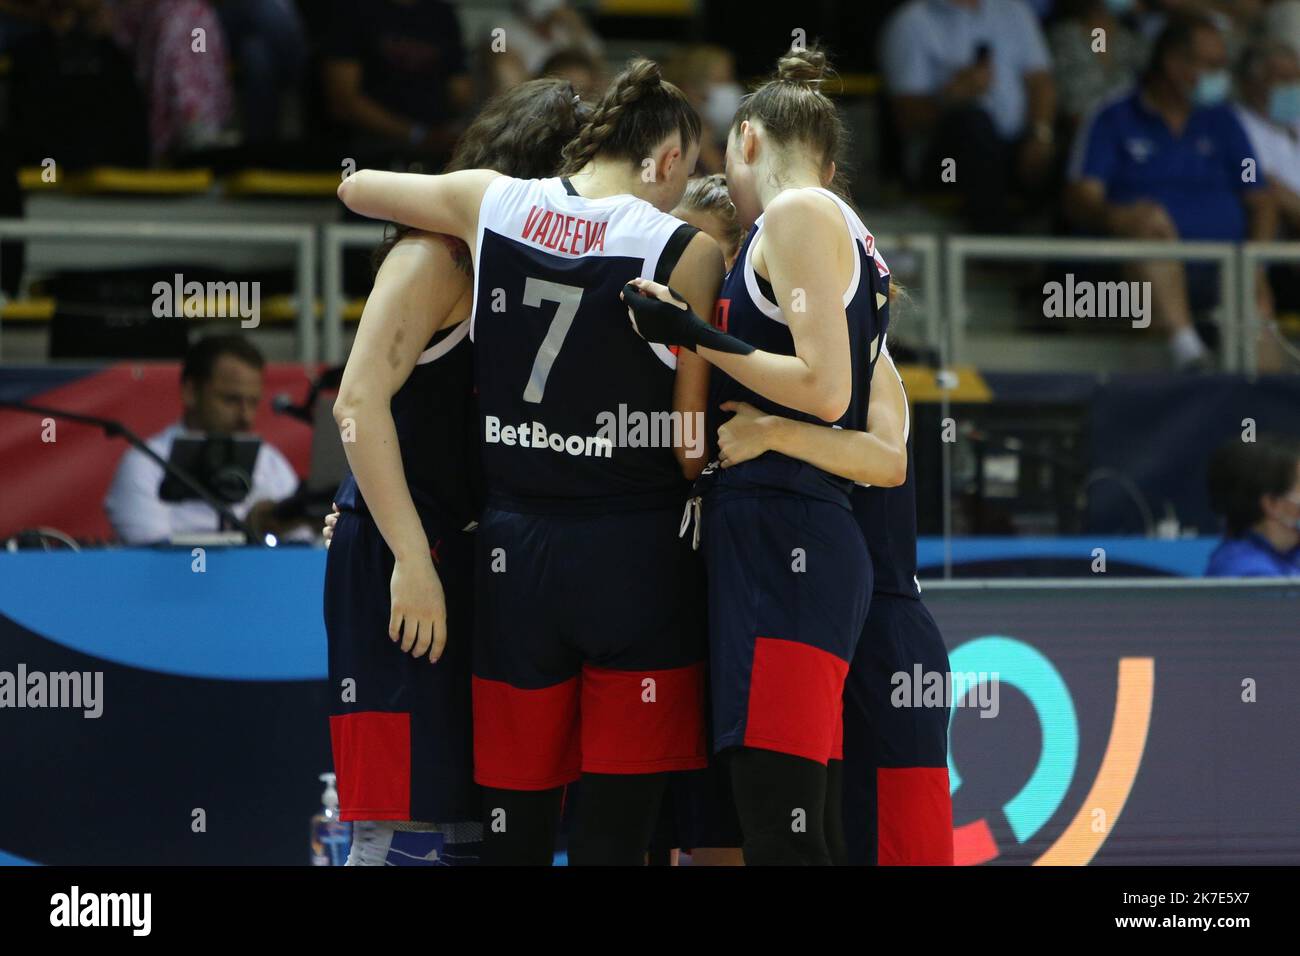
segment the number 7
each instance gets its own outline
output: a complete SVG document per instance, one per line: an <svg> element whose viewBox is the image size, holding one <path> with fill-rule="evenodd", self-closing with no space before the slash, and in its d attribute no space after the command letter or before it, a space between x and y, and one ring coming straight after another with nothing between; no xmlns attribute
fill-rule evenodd
<svg viewBox="0 0 1300 956"><path fill-rule="evenodd" d="M525 306L540 307L543 301L557 302L557 308L546 334L539 347L523 396L524 402L542 403L545 388L552 366L569 331L579 306L583 292L581 288L529 277L526 281L522 302Z"/></svg>

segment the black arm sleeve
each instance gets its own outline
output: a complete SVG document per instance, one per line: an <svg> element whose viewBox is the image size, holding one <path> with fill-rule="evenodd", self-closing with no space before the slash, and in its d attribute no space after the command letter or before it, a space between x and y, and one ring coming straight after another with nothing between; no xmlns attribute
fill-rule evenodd
<svg viewBox="0 0 1300 956"><path fill-rule="evenodd" d="M715 328L695 314L679 294L669 288L670 293L683 307L679 307L642 294L636 286L629 283L624 287L623 296L634 328L640 336L648 341L668 345L684 346L693 350L700 346L722 352L745 355L756 351L752 346Z"/></svg>

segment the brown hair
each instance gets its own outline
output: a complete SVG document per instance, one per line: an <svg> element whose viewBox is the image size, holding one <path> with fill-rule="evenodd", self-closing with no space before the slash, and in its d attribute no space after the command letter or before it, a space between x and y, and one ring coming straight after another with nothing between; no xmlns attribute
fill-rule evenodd
<svg viewBox="0 0 1300 956"><path fill-rule="evenodd" d="M846 134L845 127L833 102L820 89L830 68L828 56L816 45L805 49L793 49L779 59L776 74L742 101L731 128L736 132L744 120L759 120L772 140L781 145L799 143L811 149L821 168L834 161L840 169ZM842 193L841 178L837 171L835 191Z"/></svg>
<svg viewBox="0 0 1300 956"><path fill-rule="evenodd" d="M663 79L659 65L649 59L634 59L611 83L590 119L564 151L563 174L574 174L597 156L624 158L638 165L656 145L675 131L680 134L683 150L700 139L702 125L699 116L679 88Z"/></svg>
<svg viewBox="0 0 1300 956"><path fill-rule="evenodd" d="M1200 13L1180 13L1170 17L1152 45L1147 64L1140 80L1148 84L1162 73L1170 56L1176 53L1184 54L1192 50L1198 35L1203 31L1222 34L1214 20Z"/></svg>
<svg viewBox="0 0 1300 956"><path fill-rule="evenodd" d="M592 115L592 106L581 101L569 81L553 78L543 78L522 83L490 100L460 138L445 171L450 172L467 169L491 169L516 178L527 179L543 178L555 175L565 146ZM408 226L397 224L372 255L372 268L377 270L396 243L416 230Z"/></svg>
<svg viewBox="0 0 1300 956"><path fill-rule="evenodd" d="M1285 496L1295 483L1297 465L1300 461L1300 441L1291 436L1260 434L1255 442L1244 442L1235 438L1218 448L1211 457L1208 468L1208 489L1212 509L1225 517L1228 537L1241 537L1265 516L1259 502L1262 496Z"/></svg>
<svg viewBox="0 0 1300 956"><path fill-rule="evenodd" d="M207 336L190 345L185 354L180 377L182 383L189 381L198 386L206 384L211 378L217 360L224 355L229 355L260 371L264 368L265 361L261 352L244 336L237 334L221 334Z"/></svg>
<svg viewBox="0 0 1300 956"><path fill-rule="evenodd" d="M736 209L730 197L724 174L713 174L708 176L692 178L688 182L686 190L679 205L696 211L717 215L724 225L727 247L724 251L728 259L737 253L744 237L744 232L739 222Z"/></svg>

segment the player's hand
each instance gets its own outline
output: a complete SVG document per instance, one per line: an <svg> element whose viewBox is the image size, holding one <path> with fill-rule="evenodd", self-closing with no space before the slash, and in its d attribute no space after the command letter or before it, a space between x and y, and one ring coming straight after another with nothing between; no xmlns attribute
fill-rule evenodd
<svg viewBox="0 0 1300 956"><path fill-rule="evenodd" d="M340 511L336 503L332 503L333 511L325 517L322 535L328 548L333 537L335 527L339 519Z"/></svg>
<svg viewBox="0 0 1300 956"><path fill-rule="evenodd" d="M752 346L714 327L694 313L687 302L677 293L666 285L637 277L626 284L619 296L628 307L629 320L637 334L648 342L694 349L700 346L717 351L744 355L755 351Z"/></svg>
<svg viewBox="0 0 1300 956"><path fill-rule="evenodd" d="M686 302L666 285L641 278L635 278L627 283L619 296L627 306L629 319L635 331L646 341L668 345L694 345L681 327L686 316L690 311ZM657 301L673 308L665 311L663 306L648 308L644 302L636 303L636 297Z"/></svg>
<svg viewBox="0 0 1300 956"><path fill-rule="evenodd" d="M686 302L667 285L639 277L631 280L626 284L632 286L644 296L657 299L662 302L669 303L682 310L688 309ZM620 292L620 298L625 297Z"/></svg>
<svg viewBox="0 0 1300 956"><path fill-rule="evenodd" d="M775 419L744 402L729 401L721 404L722 410L735 412L733 417L718 428L719 460L724 469L757 457L770 450L771 427Z"/></svg>
<svg viewBox="0 0 1300 956"><path fill-rule="evenodd" d="M390 584L391 613L388 633L391 640L399 642L403 651L422 658L427 652L430 662L437 662L445 648L447 638L445 595L430 554L424 553L411 558L396 560Z"/></svg>

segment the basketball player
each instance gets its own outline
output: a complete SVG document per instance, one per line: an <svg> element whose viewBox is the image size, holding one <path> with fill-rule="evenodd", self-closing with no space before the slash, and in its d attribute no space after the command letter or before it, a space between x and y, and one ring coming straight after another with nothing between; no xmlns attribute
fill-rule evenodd
<svg viewBox="0 0 1300 956"><path fill-rule="evenodd" d="M747 864L830 864L832 844L841 857L838 762L842 754L842 695L845 677L865 620L871 589L871 561L850 507L851 482L790 457L771 453L733 468L711 470L704 485L702 537L708 570L714 749L731 749L730 770ZM888 323L888 269L856 213L829 189L843 130L834 106L819 88L826 66L825 54L815 49L792 51L779 62L777 76L743 101L728 138L727 181L741 220L755 220L717 306L718 329L696 316L665 286L638 279L625 294L634 326L647 340L691 348L715 367L708 405L712 414L726 401L742 401L785 417L865 430L871 372Z"/></svg>
<svg viewBox="0 0 1300 956"><path fill-rule="evenodd" d="M888 370L873 377L867 432L852 432L764 415L750 405L728 405L736 414L720 428L719 443L730 467L770 451L806 461L854 481L852 509L866 540L874 571L870 612L849 669L844 696L843 823L849 865L952 865L952 807L947 767L948 701L937 707L894 706L891 698L898 674L912 675L918 664L924 673L948 674L950 668L947 651L936 623L921 600L916 575L915 477L911 454L910 412L905 389L887 347L880 354Z"/></svg>
<svg viewBox="0 0 1300 956"><path fill-rule="evenodd" d="M457 236L469 244L476 260L471 336L475 343L480 430L489 499L477 532L477 614L473 696L476 780L485 787L484 861L545 864L551 861L563 787L582 776L584 797L569 844L573 864L642 864L668 771L704 767L702 573L675 532L689 478L701 471L704 449L692 436L696 415L682 414L668 437L631 424L703 408L706 372L696 356L643 342L624 322L618 293L634 277L681 284L688 303L711 309L721 280L721 255L713 239L666 213L680 201L699 150L700 120L679 89L662 81L657 64L639 59L615 78L589 122L566 150L566 175L552 179L515 179L487 169L423 177L362 170L343 183L338 194L353 211Z"/></svg>
<svg viewBox="0 0 1300 956"><path fill-rule="evenodd" d="M466 864L477 860L481 838L481 797L473 781L470 689L473 547L468 529L478 516L483 493L473 405L473 360L467 334L473 282L468 250L459 239L402 230L377 251L379 268L347 363L335 408L352 472L337 491L338 517L330 534L324 597L331 692L330 725L342 820L354 823L349 865ZM526 82L486 105L459 142L450 168L489 166L528 177L557 170L563 148L591 113L564 80Z"/></svg>

